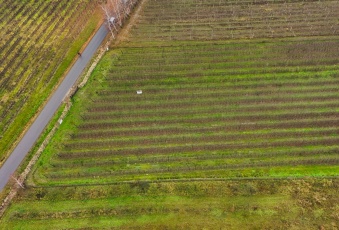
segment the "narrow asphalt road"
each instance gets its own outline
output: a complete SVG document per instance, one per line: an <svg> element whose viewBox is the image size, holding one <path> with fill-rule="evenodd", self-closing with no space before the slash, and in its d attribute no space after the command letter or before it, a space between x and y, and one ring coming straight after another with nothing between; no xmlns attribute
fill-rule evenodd
<svg viewBox="0 0 339 230"><path fill-rule="evenodd" d="M103 24L92 39L76 62L68 73L63 81L50 99L45 106L37 118L25 134L14 150L6 161L0 169L0 191L4 188L11 176L16 170L22 161L33 146L44 129L57 110L61 104L63 100L82 72L91 59L98 48L101 44L108 33L106 28Z"/></svg>

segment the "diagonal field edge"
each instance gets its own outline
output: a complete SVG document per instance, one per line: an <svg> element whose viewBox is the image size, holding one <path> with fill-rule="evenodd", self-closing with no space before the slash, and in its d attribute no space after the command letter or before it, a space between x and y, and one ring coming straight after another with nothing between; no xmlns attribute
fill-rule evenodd
<svg viewBox="0 0 339 230"><path fill-rule="evenodd" d="M57 110L61 104L63 100L82 72L91 59L98 48L106 37L108 33L106 28L103 24L96 33L82 54L75 63L68 73L65 78L45 106L37 118L25 134L9 157L0 169L0 191L4 188L10 178L11 174L13 174L33 146L44 129Z"/></svg>

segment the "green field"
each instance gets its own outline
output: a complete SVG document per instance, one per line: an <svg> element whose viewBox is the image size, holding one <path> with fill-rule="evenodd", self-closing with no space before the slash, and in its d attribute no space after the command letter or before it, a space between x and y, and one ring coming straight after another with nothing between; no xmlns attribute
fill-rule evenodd
<svg viewBox="0 0 339 230"><path fill-rule="evenodd" d="M74 1L63 0L51 1L40 0L36 1L30 0L21 1L7 0L0 0L0 7L0 38L0 108L0 166L6 158L18 137L24 130L27 124L50 94L74 59L78 52L93 33L102 16L97 13L97 4L92 3L88 0Z"/></svg>
<svg viewBox="0 0 339 230"><path fill-rule="evenodd" d="M337 194L339 184L338 180L325 180L310 179L306 180L247 180L217 181L183 182L139 183L99 186L44 187L27 189L22 192L6 213L1 222L1 229L160 229L283 229L318 229L322 226L326 229L336 229L338 225L339 202Z"/></svg>
<svg viewBox="0 0 339 230"><path fill-rule="evenodd" d="M293 1L147 0L140 3L138 14L131 18L131 29L117 46L112 46L95 69L87 85L72 98L73 104L71 111L46 149L26 182L27 189L22 190L0 221L7 229L45 229L45 223L51 229L320 229L338 229L339 149L339 82L338 1Z"/></svg>
<svg viewBox="0 0 339 230"><path fill-rule="evenodd" d="M234 42L223 44L187 42L164 47L120 48L108 53L98 67L88 88L75 101L76 112L66 121L61 143L59 138L55 144L50 146L43 159L44 163L34 174L34 183L60 184L87 183L100 183L110 181L178 179L185 178L253 177L320 176L337 176L339 171L338 163L339 136L338 109L339 94L336 86L338 82L337 51L329 48L322 58L316 60L312 58L319 49L327 49L334 41L309 40L305 42L288 40L279 42L247 42L246 44ZM307 55L294 53L299 45L309 50ZM139 89L143 90L142 96L135 93ZM287 57L293 55L293 60Z"/></svg>

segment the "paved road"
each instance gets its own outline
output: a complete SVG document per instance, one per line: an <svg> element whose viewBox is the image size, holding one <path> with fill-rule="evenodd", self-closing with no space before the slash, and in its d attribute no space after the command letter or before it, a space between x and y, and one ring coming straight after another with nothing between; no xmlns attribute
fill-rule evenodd
<svg viewBox="0 0 339 230"><path fill-rule="evenodd" d="M50 99L37 118L26 133L17 146L3 165L0 169L0 191L4 188L11 176L15 171L30 150L33 146L42 132L61 104L70 89L75 83L78 78L106 36L107 36L108 32L104 25L102 25L83 52L58 88Z"/></svg>

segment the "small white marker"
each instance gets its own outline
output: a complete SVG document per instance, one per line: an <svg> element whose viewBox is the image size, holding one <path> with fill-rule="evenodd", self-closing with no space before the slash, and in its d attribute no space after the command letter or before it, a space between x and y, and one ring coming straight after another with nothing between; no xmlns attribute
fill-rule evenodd
<svg viewBox="0 0 339 230"><path fill-rule="evenodd" d="M137 94L139 95L142 94L142 90L137 90Z"/></svg>

